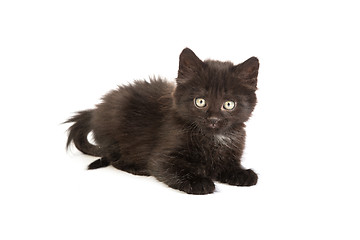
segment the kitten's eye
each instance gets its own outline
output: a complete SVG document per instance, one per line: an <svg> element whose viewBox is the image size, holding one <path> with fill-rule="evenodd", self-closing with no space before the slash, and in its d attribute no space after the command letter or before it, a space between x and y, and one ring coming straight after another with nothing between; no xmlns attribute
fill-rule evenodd
<svg viewBox="0 0 360 240"><path fill-rule="evenodd" d="M206 102L205 99L201 98L195 98L194 101L196 107L201 108L205 107L206 106Z"/></svg>
<svg viewBox="0 0 360 240"><path fill-rule="evenodd" d="M223 104L223 108L227 110L231 110L235 108L235 102L233 101L227 101Z"/></svg>

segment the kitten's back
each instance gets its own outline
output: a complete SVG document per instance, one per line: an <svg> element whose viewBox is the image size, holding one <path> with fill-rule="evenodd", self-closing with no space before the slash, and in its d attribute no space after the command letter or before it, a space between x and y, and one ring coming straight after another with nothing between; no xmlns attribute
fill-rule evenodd
<svg viewBox="0 0 360 240"><path fill-rule="evenodd" d="M144 81L137 81L133 84L119 87L118 89L109 93L103 98L103 102L97 106L93 114L93 119L92 123L95 139L100 146L104 145L108 146L115 142L128 146L121 149L137 148L148 147L150 142L154 141L154 136L158 130L166 113L166 109L170 107L172 101L171 94L174 88L174 85L160 78L156 79L151 79L150 82Z"/></svg>

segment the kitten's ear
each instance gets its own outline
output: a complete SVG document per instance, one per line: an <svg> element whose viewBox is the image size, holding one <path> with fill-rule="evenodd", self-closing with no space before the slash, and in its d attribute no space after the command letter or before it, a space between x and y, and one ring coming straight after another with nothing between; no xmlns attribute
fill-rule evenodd
<svg viewBox="0 0 360 240"><path fill-rule="evenodd" d="M185 48L181 53L179 59L179 61L178 80L186 78L200 71L203 65L203 63L195 54L191 49L187 48Z"/></svg>
<svg viewBox="0 0 360 240"><path fill-rule="evenodd" d="M259 65L259 61L256 57L252 57L250 58L244 62L235 66L234 65L234 69L236 76L247 85L255 90L256 90L257 86L257 80Z"/></svg>

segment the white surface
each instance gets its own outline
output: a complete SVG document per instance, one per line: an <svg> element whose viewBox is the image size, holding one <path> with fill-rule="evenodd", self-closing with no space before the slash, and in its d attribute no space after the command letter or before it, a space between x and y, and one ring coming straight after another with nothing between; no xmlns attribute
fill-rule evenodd
<svg viewBox="0 0 360 240"><path fill-rule="evenodd" d="M288 1L195 1L131 1L131 4L118 1L72 1L1 1L0 6L0 45L1 159L0 239L330 239L359 239L359 160L359 102L359 59L360 53L358 24L360 20L357 1L303 1L296 3ZM76 111L93 107L103 94L121 84L159 74L170 79L176 78L179 54L184 47L191 47L199 57L241 62L254 55L260 59L258 106L247 128L248 136L244 164L259 173L259 185L249 188L238 188L216 183L217 193L206 196L193 196L180 193L151 178L133 176L111 168L89 171L84 170L93 159L74 151L65 153L66 126L59 124Z"/></svg>

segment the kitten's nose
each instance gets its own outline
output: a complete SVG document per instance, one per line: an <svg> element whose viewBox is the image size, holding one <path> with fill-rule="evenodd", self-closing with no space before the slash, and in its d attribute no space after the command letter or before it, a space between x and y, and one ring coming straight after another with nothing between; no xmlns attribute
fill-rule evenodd
<svg viewBox="0 0 360 240"><path fill-rule="evenodd" d="M219 118L215 117L210 117L211 118L208 118L209 123L210 121L210 127L214 128L217 127L217 123L221 120Z"/></svg>

